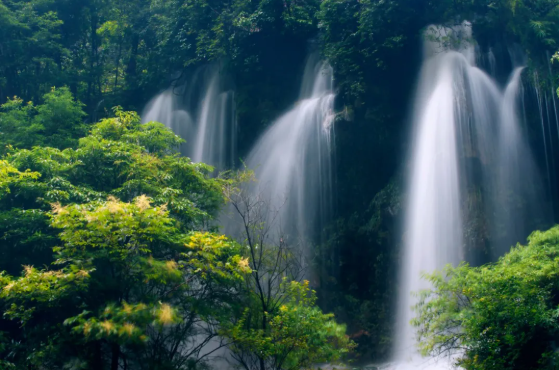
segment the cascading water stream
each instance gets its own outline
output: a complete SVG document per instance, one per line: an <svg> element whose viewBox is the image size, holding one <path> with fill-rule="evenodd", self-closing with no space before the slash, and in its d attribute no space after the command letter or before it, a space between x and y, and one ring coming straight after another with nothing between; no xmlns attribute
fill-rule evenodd
<svg viewBox="0 0 559 370"><path fill-rule="evenodd" d="M175 88L171 87L158 95L149 102L142 115L142 122L156 121L164 124L169 128L177 135L186 140L190 140L195 131L195 124L193 119L189 112L181 108L180 97L176 92ZM186 145L180 148L183 155L188 155L189 152Z"/></svg>
<svg viewBox="0 0 559 370"><path fill-rule="evenodd" d="M493 191L494 197L492 197L493 217L492 224L494 229L495 249L498 255L506 253L512 245L525 239L530 220L545 215L545 207L542 197L536 196L543 191L539 172L522 130L520 108L521 78L524 67L517 67L513 72L504 92L501 105L501 113L498 140L499 156L494 169L497 176ZM519 207L509 206L517 204L520 200L523 204Z"/></svg>
<svg viewBox="0 0 559 370"><path fill-rule="evenodd" d="M418 301L411 293L430 288L430 284L421 277L422 272L431 273L449 263L455 265L466 259L468 242L465 229L471 212L465 205L472 193L471 189L481 189L486 217L496 245L505 243L508 248L514 240L497 237L501 233L513 235L519 242L528 231L525 218L506 208L514 196L529 204L537 205L538 176L529 148L522 135L517 105L521 81L522 68L516 68L503 93L488 75L474 65L473 45L467 40L472 37L469 23L458 27L450 28L431 26L427 32L425 46L425 59L416 96L410 173L404 230L404 248L398 301L397 326L393 359L397 369L426 369L451 368L452 359L421 359L416 350L415 331L410 322L414 316L412 308ZM438 37L459 41L454 51L439 42ZM521 179L526 176L533 180L531 185Z"/></svg>
<svg viewBox="0 0 559 370"><path fill-rule="evenodd" d="M543 109L542 99L539 90L537 86L539 83L537 74L536 73L535 78L536 85L535 90L539 110L540 120L542 133L544 148L545 162L546 160L547 179L549 191L551 191L551 172L549 162L549 157L547 145L548 140L547 139Z"/></svg>
<svg viewBox="0 0 559 370"><path fill-rule="evenodd" d="M319 60L317 56L311 56L308 60L304 73L299 100L292 109L275 121L259 139L250 152L245 162L246 166L255 171L256 183L248 184L245 189L249 196L260 199L266 206L268 217L267 221L275 237L289 238L294 242L309 241L323 224L321 220L330 213L331 203L331 184L332 180L331 159L332 150L331 141L334 96L332 82L332 70L330 66ZM234 234L237 222L234 218L223 221L226 233Z"/></svg>
<svg viewBox="0 0 559 370"><path fill-rule="evenodd" d="M154 98L147 106L142 115L142 122L157 121L163 123L188 142L181 149L182 154L188 156L195 162L201 162L209 164L220 170L231 168L234 163L236 144L236 125L232 91L224 90L224 85L218 67L206 67L194 74L190 80L183 84L171 87Z"/></svg>
<svg viewBox="0 0 559 370"><path fill-rule="evenodd" d="M413 317L410 307L415 303L410 293L430 287L420 276L422 271L432 271L441 267L446 263L459 261L461 256L462 237L460 208L457 139L457 125L453 124L460 116L460 111L455 107L456 100L454 75L464 62L464 57L455 52L436 57L424 67L421 85L425 95L418 96L421 101L417 114L417 127L409 196L408 212L406 221L405 254L402 269L398 319L399 326L397 330L395 355L398 362L406 362L409 355L415 355L414 331L409 323Z"/></svg>

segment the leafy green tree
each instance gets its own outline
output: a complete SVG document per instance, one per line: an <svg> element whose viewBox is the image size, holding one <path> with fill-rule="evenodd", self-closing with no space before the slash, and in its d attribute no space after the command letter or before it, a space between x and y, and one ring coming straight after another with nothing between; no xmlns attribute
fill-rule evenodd
<svg viewBox="0 0 559 370"><path fill-rule="evenodd" d="M115 117L105 119L92 126L90 135L80 139L75 146L65 149L37 146L50 138L37 132L31 149L10 149L0 164L1 272L2 291L0 302L5 316L0 321L2 357L18 368L58 368L62 366L100 369L106 364L151 369L192 368L201 364L209 353L201 352L208 342L216 340L218 323L231 317L229 313L236 303L232 298L238 293L234 288L250 270L239 254L237 245L221 236L196 230L211 228L211 221L223 202L222 187L229 181L208 177L214 169L178 156L176 149L183 141L163 125L155 122L140 124L139 115L116 108ZM24 121L55 122L61 127L70 127L77 114L64 114L65 109L80 113L79 105L57 104L61 95L65 102L74 102L66 89L60 94L47 99L44 106L18 106L4 114L20 124L12 127L11 137L29 137ZM58 139L72 139L73 131L60 129Z"/></svg>
<svg viewBox="0 0 559 370"><path fill-rule="evenodd" d="M83 104L74 100L72 95L67 88L52 88L51 92L44 95L42 104L34 106L32 102L25 104L22 99L15 97L0 106L0 152L5 152L6 146L10 145L17 148L30 148L34 146L47 146L62 149L77 145L78 139L84 135L86 130L83 121L85 114L82 109Z"/></svg>
<svg viewBox="0 0 559 370"><path fill-rule="evenodd" d="M66 50L60 42L60 28L62 23L49 5L50 1L29 2L16 0L0 1L0 35L2 39L2 57L0 61L0 96L23 96L29 99L35 99L48 91L50 87L57 84L58 80L60 64Z"/></svg>
<svg viewBox="0 0 559 370"><path fill-rule="evenodd" d="M22 264L44 265L52 262L51 249L58 241L57 233L49 226L50 204L56 202L63 204L82 203L106 199L110 194L127 202L142 194L152 197L157 204L167 204L172 216L181 221L184 230L200 229L206 227L223 202L220 180L207 178L212 168L202 164L194 164L187 158L182 158L174 154L174 148L183 141L159 123L140 125L138 114L116 110L116 117L104 120L93 126L91 135L81 139L78 147L63 150L46 147L34 147L30 149L10 149L5 159L8 164L22 172L30 171L38 173L36 178L7 183L5 191L0 199L0 234L3 241L0 248L0 269L15 275ZM13 138L25 138L28 128L20 116L27 112L26 107L0 114L0 120L16 117L20 125L15 125L9 135ZM33 138L38 141L31 145L38 145L44 138L37 133Z"/></svg>
<svg viewBox="0 0 559 370"><path fill-rule="evenodd" d="M418 318L413 321L418 328L420 348L423 353L436 355L458 351L457 364L466 369L556 369L558 360L555 343L559 330L557 319L557 295L559 291L559 272L557 268L559 261L559 226L546 231L536 231L529 237L527 246L518 245L496 263L479 267L470 267L466 263L454 268L448 265L443 272L427 276L433 285L432 290L422 293L420 302L417 306Z"/></svg>
<svg viewBox="0 0 559 370"><path fill-rule="evenodd" d="M346 327L336 322L333 314L324 314L316 304L316 293L309 286L309 282L303 279L306 273L306 258L299 244L289 242L289 237L280 232L282 228L281 221L275 218L276 210L272 209L259 195L249 195L234 182L224 187L226 197L230 203L231 217L239 223L239 232L233 232L240 244L247 246L240 251L246 257L245 262L252 272L238 288L241 293L242 304L235 312L230 325L224 325L221 333L231 341L232 357L238 362L239 366L247 370L282 370L309 369L318 363L337 363L355 348L355 344L345 335ZM246 171L237 176L237 181L254 181L252 173Z"/></svg>
<svg viewBox="0 0 559 370"><path fill-rule="evenodd" d="M35 333L39 327L50 334L52 353L31 350L34 360L16 358L20 364L38 365L48 363L55 365L70 360L62 353L73 352L76 357L72 359L94 368L100 364L109 363L111 369L118 369L120 365L149 369L180 369L192 366L204 358L198 354L205 343L218 334L209 325L216 324L227 307L226 303L233 283L250 271L238 254L238 247L224 237L206 233L182 234L176 227L165 206L153 207L149 198L143 195L134 199L134 203L123 203L114 198L87 204L63 206L53 203L53 227L61 230L60 237L63 245L54 249L56 270L38 270L32 267L25 267L25 274L17 279L3 274L1 296L7 319L20 320L28 348L48 339ZM200 336L199 343L193 339Z"/></svg>
<svg viewBox="0 0 559 370"><path fill-rule="evenodd" d="M22 265L50 263L52 253L51 249L56 241L55 233L48 228L48 216L45 211L37 206L36 197L44 194L45 188L40 181L41 173L24 170L20 172L7 160L1 160L0 201L0 233L1 237L0 250L0 271L5 271L9 273L16 273L20 271Z"/></svg>
<svg viewBox="0 0 559 370"><path fill-rule="evenodd" d="M262 312L256 299L251 307L246 309L241 319L234 325L225 329L223 333L232 340L232 349L234 357L244 369L251 370L263 369L284 370L311 369L314 365L322 363L335 363L353 350L354 344L346 334L346 327L336 322L333 314L324 314L316 304L316 293L310 289L308 281L301 282L284 280L282 283L285 294L281 298L282 305L270 312ZM259 328L262 319L267 322L266 329Z"/></svg>
<svg viewBox="0 0 559 370"><path fill-rule="evenodd" d="M189 369L201 365L208 353L201 352L208 342L217 341L218 347L226 344L219 336L229 340L236 358L277 369L308 367L316 362L336 361L353 347L345 333L345 327L336 323L331 315L322 313L315 303L315 293L304 283L281 281L281 276L301 277L295 254L283 244L278 248L266 247L261 255L257 243L266 240L266 234L258 234L260 223L250 223L252 249L249 254L227 238L210 233L192 231L206 228L224 200L237 191L238 181L245 181L250 174L242 174L236 179L208 178L213 169L177 155L176 148L183 141L158 122L140 124L139 115L116 108L114 118L104 119L92 127L90 135L80 139L77 148L60 149L37 146L30 149L9 149L0 171L1 216L10 222L3 226L4 244L0 251L6 258L2 267L0 303L5 314L0 326L4 332L2 344L7 366L96 368L126 366L143 369ZM16 126L13 135L20 134L26 127Z"/></svg>

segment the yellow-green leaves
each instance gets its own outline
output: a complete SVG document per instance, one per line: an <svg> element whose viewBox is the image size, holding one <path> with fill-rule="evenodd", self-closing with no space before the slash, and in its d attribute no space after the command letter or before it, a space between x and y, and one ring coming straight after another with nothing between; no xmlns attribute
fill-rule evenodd
<svg viewBox="0 0 559 370"><path fill-rule="evenodd" d="M59 304L61 300L71 294L74 294L85 287L90 277L91 270L72 268L68 268L60 270L39 270L31 266L24 266L24 276L17 278L12 278L0 272L0 299L10 306L4 313L7 318L20 320L23 325L29 321L36 310L46 307L54 307Z"/></svg>
<svg viewBox="0 0 559 370"><path fill-rule="evenodd" d="M27 180L35 180L41 177L39 173L30 171L20 172L7 161L5 160L0 160L0 200L6 194L10 192L10 187L17 184Z"/></svg>
<svg viewBox="0 0 559 370"><path fill-rule="evenodd" d="M315 305L316 297L314 292L310 289L308 281L300 282L283 280L285 295L282 304L270 312L266 312L264 318L256 318L251 310L247 308L243 317L238 323L225 329L222 333L233 341L232 351L259 358L271 368L295 370L312 368L316 363L336 363L346 354L353 350L355 345L346 334L346 327L335 322L334 314L325 314ZM266 321L266 327L259 326L262 319Z"/></svg>
<svg viewBox="0 0 559 370"><path fill-rule="evenodd" d="M183 264L192 274L199 275L203 280L213 276L225 279L241 279L243 275L253 272L249 266L248 259L243 259L239 254L239 247L236 243L224 236L206 232L192 232L187 237L185 245L186 251L182 254L185 259Z"/></svg>
<svg viewBox="0 0 559 370"><path fill-rule="evenodd" d="M64 325L71 326L73 331L87 340L107 339L122 343L146 342L148 339L147 327L151 326L159 328L179 323L180 319L175 309L166 303L155 303L147 305L143 303L133 304L125 302L119 305L113 304L107 305L98 316L88 317L91 313L86 311L77 316L66 320Z"/></svg>
<svg viewBox="0 0 559 370"><path fill-rule="evenodd" d="M54 203L52 225L56 228L63 229L59 236L65 245L59 249L60 256L65 260L86 260L92 257L97 258L102 256L112 261L127 265L135 263L149 264L151 270L155 269L156 264L148 262L154 245L166 246L169 250L173 250L172 237L177 232L173 225L173 221L169 216L165 206L152 207L149 198L145 196L139 196L131 203L122 202L111 196L106 201L80 205L71 205L64 207ZM167 268L160 268L161 271L167 271Z"/></svg>
<svg viewBox="0 0 559 370"><path fill-rule="evenodd" d="M8 153L0 162L0 198L4 207L0 212L1 257L0 304L5 319L13 321L15 331L29 343L21 364L43 364L45 357L57 362L63 351L70 347L81 353L102 342L129 352L144 349L163 354L152 361L185 363L197 354L191 351L192 335L204 336L203 341L216 335L218 325L229 320L240 293L238 288L252 271L248 259L240 254L239 245L223 236L196 230L205 229L224 201L222 188L229 180L209 177L214 168L177 155L174 149L183 141L160 123L141 124L138 114L117 108L114 115L93 126L90 135L80 139L76 147L61 149L37 146L27 149L8 148ZM41 108L41 124L49 124L61 110L60 128L66 128L68 109L77 107L69 103L66 90L56 89L49 95L48 107ZM35 106L15 100L0 113L0 127L8 119L21 121L38 114ZM200 321L207 323L204 333L200 333ZM169 343L176 347L178 352L169 353Z"/></svg>
<svg viewBox="0 0 559 370"><path fill-rule="evenodd" d="M87 311L66 321L66 325L71 326L74 332L84 336L89 340L108 339L121 343L147 340L149 336L146 330L148 326L157 331L179 325L190 315L203 315L208 318L220 314L220 308L212 306L213 294L224 299L233 285L242 282L243 275L251 272L247 260L238 256L238 246L224 236L205 232L192 232L186 235L178 230L165 205L156 206L148 196L140 195L127 204L111 196L106 200L87 204L63 206L59 204L52 204L52 225L61 230L60 237L64 244L57 249L59 265L95 269L91 274L91 285L97 293L114 302L122 300L122 304L110 303L99 312ZM200 309L199 313L192 312L195 308Z"/></svg>
<svg viewBox="0 0 559 370"><path fill-rule="evenodd" d="M107 140L122 141L142 147L150 153L157 155L170 155L176 153L179 145L184 141L161 123L152 121L145 124L141 124L141 118L136 112L124 111L119 106L113 109L115 117L103 119L99 123L95 124L92 130L92 136L100 140Z"/></svg>

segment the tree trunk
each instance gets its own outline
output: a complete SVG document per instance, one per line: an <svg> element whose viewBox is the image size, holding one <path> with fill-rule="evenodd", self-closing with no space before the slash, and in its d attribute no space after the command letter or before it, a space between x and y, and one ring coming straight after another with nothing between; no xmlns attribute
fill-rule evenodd
<svg viewBox="0 0 559 370"><path fill-rule="evenodd" d="M120 350L120 346L117 344L113 344L112 348L111 365L110 369L113 370L118 370L119 366Z"/></svg>
<svg viewBox="0 0 559 370"><path fill-rule="evenodd" d="M91 42L89 68L88 84L87 99L89 107L94 107L94 85L96 78L96 73L95 69L97 56L97 32L98 18L96 6L92 4L89 9L90 13L90 24Z"/></svg>
<svg viewBox="0 0 559 370"><path fill-rule="evenodd" d="M139 35L134 32L131 43L131 47L130 58L126 70L126 75L129 80L128 85L131 86L135 86L136 75L137 71L137 59L139 44Z"/></svg>
<svg viewBox="0 0 559 370"><path fill-rule="evenodd" d="M93 369L99 369L99 370L103 369L103 359L101 346L101 342L96 340L93 344L93 355L92 364L91 364Z"/></svg>
<svg viewBox="0 0 559 370"><path fill-rule="evenodd" d="M123 39L119 40L119 44L117 56L116 61L115 82L114 80L114 93L116 93L118 82L118 75L120 63L120 61L122 50L122 40Z"/></svg>

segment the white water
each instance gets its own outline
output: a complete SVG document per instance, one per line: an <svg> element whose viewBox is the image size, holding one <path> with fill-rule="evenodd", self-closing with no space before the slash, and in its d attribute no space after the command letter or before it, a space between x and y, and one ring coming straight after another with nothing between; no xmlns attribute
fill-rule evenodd
<svg viewBox="0 0 559 370"><path fill-rule="evenodd" d="M405 232L405 249L401 275L401 292L399 298L395 358L400 367L411 361L412 368L423 363L424 359L418 359L416 354L414 330L409 323L413 316L413 311L409 308L416 303L410 293L429 288L428 283L420 278L423 271L432 272L447 263L458 262L461 258L462 236L460 206L460 192L457 141L457 132L461 127L456 124L462 117L459 103L464 91L457 91L457 85L464 86L463 73L469 64L465 56L457 52L438 51L434 42L428 42L425 50L427 59L422 70L416 102L414 126L414 145L412 159Z"/></svg>
<svg viewBox="0 0 559 370"><path fill-rule="evenodd" d="M545 216L546 206L541 195L544 188L532 154L525 139L527 136L521 125L523 116L520 109L520 95L523 91L521 77L524 67L517 67L513 72L503 95L498 145L499 149L499 156L495 173L497 177L495 190L493 220L495 238L499 241L500 249L498 244L497 249L500 255L508 251L510 246L524 240L528 231L527 225L535 218Z"/></svg>
<svg viewBox="0 0 559 370"><path fill-rule="evenodd" d="M493 235L499 229L513 233L523 229L523 220L500 209L507 203L506 195L521 196L530 202L535 190L521 186L523 176L531 176L537 184L537 176L528 147L523 141L517 105L522 68L516 68L506 88L503 92L488 75L474 65L474 49L471 43L463 43L452 50L433 39L435 35L463 40L471 39L470 24L451 29L433 26L427 32L424 61L417 92L414 115L413 142L404 233L404 249L398 301L398 318L392 367L399 369L447 369L452 367L452 358L422 358L417 354L415 331L409 321L415 316L411 307L418 301L411 293L430 288L430 284L420 277L423 272L430 273L450 263L456 265L466 257L465 225L468 221L465 206L469 189L475 187L484 189L485 203L485 210ZM474 168L480 168L476 176Z"/></svg>
<svg viewBox="0 0 559 370"><path fill-rule="evenodd" d="M558 201L557 197L554 196L555 190L559 182L559 174L557 171L557 160L559 152L559 114L557 111L557 97L555 90L554 81L551 74L551 67L549 67L549 76L540 76L535 72L533 77L534 83L534 96L537 103L540 121L541 137L543 142L541 154L545 159L546 178L547 188L545 192L551 198L550 205ZM546 88L546 79L552 91L548 94Z"/></svg>
<svg viewBox="0 0 559 370"><path fill-rule="evenodd" d="M188 156L195 162L203 162L222 170L232 167L235 159L236 141L236 125L232 91L225 90L219 69L214 67L205 67L198 71L187 81L172 87L158 95L148 104L142 115L142 122L155 121L163 123L188 142L181 147L182 154Z"/></svg>
<svg viewBox="0 0 559 370"><path fill-rule="evenodd" d="M332 74L332 68L319 60L317 56L311 56L306 64L300 94L300 99L293 108L275 121L271 125L258 140L247 157L245 163L248 168L254 170L256 183L248 184L244 190L253 198L258 198L266 208L266 221L272 232L271 238L290 238L294 244L312 239L314 234L319 231L323 219L330 213L332 176L331 169L333 104L334 100ZM233 233L236 220L225 221L226 232Z"/></svg>

